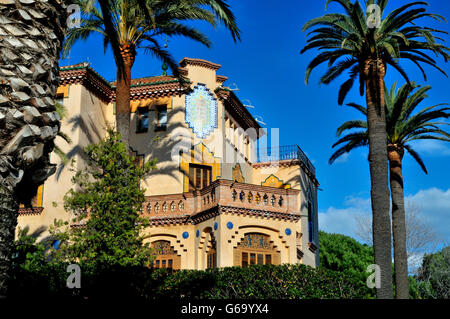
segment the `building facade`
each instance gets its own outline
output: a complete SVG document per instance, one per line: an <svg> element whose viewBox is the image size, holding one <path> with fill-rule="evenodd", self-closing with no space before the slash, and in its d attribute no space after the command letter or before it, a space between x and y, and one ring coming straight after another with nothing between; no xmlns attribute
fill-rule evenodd
<svg viewBox="0 0 450 319"><path fill-rule="evenodd" d="M228 78L217 73L221 66L205 60L185 58L180 63L180 71L188 80L182 86L175 77L164 75L132 80L131 99L130 149L139 161L144 162L152 158L158 158L157 168L143 183L147 195L142 212L150 221L150 225L145 231L157 257L152 266L178 269L203 269L211 267L244 266L255 264L292 264L301 263L315 266L319 265L317 194L318 183L313 165L298 146L266 147L267 135L233 91L224 85ZM115 85L105 80L86 63L60 68L61 82L57 97L67 110L67 116L63 119L61 130L71 137L73 143L69 145L57 139L57 144L75 164L75 169L82 169L85 164L82 152L83 147L104 138L108 127L115 127ZM63 196L71 187L72 171L52 153L52 161L58 164L58 171L41 186L32 208L20 208L19 227L29 226L31 230L51 225L56 218L71 221L73 217L63 209Z"/></svg>

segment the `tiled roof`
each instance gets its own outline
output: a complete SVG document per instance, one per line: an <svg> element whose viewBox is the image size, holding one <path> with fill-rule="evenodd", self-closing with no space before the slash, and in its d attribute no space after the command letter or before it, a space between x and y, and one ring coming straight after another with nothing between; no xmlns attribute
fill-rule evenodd
<svg viewBox="0 0 450 319"><path fill-rule="evenodd" d="M144 86L162 84L178 82L178 81L179 80L174 77L170 76L152 76L148 77L145 77L133 79L131 81L131 87ZM110 82L110 84L114 87L116 84L115 80L114 82Z"/></svg>
<svg viewBox="0 0 450 319"><path fill-rule="evenodd" d="M60 85L64 85L80 83L82 84L104 101L108 103L115 100L115 86L116 82L108 82L92 68L86 62L73 65L60 67ZM131 86L131 100L174 95L185 90L185 87L181 87L177 78L170 76L153 76L151 77L147 77L132 79Z"/></svg>
<svg viewBox="0 0 450 319"><path fill-rule="evenodd" d="M60 67L60 85L81 84L90 90L102 100L108 103L115 102L115 88L116 82L111 82L107 81L92 68L89 63L84 62L78 64ZM137 78L131 80L131 89L130 96L131 100L140 100L159 97L164 97L184 94L189 91L189 86L186 82L181 85L178 79L172 76L162 75ZM260 125L256 121L247 109L239 100L231 90L221 86L216 91L217 96L223 101L227 110L231 113L234 118L238 120L244 129L251 127L255 128L259 132ZM217 70L222 66L205 60L199 59L184 58L180 63L180 70L185 77L187 74L186 65L196 65L215 70ZM226 81L228 77L217 75L216 78L217 82L222 83Z"/></svg>

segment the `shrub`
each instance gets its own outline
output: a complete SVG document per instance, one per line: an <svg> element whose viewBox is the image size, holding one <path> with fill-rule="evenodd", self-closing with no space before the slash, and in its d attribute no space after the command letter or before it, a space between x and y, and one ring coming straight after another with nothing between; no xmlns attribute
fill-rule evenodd
<svg viewBox="0 0 450 319"><path fill-rule="evenodd" d="M109 267L101 269L92 267L88 265L82 265L81 289L69 289L65 286L67 277L66 264L48 264L38 270L27 271L22 268L15 269L12 286L11 295L16 297L30 294L35 296L80 297L94 299L98 297L107 298L115 297L150 300L159 299L180 299L184 298L197 299L307 299L364 298L366 294L366 287L359 284L352 278L337 272L324 269L316 269L303 265L287 265L275 266L271 265L253 266L247 268L233 267L218 269L210 269L205 271L189 270L178 271L173 273L167 270L154 270L144 267Z"/></svg>

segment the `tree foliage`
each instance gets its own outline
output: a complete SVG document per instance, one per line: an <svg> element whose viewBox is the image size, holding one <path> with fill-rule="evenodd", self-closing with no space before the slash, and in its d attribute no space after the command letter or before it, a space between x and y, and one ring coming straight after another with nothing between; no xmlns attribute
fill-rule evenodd
<svg viewBox="0 0 450 319"><path fill-rule="evenodd" d="M168 50L161 46L160 41L163 36L170 37L182 36L198 42L210 48L211 42L205 34L187 23L191 21L203 21L215 27L221 22L229 30L234 41L240 40L240 31L237 26L235 17L226 1L220 0L191 0L187 1L147 0L120 0L108 1L86 0L75 0L74 3L80 6L82 14L81 27L69 29L67 33L63 49L66 56L76 41L85 40L93 33L98 33L102 35L105 49L111 44L118 69L123 68L120 50L126 44L130 44L137 49L141 48L164 62L171 69L175 76L180 77L178 65ZM97 1L102 9L98 9Z"/></svg>
<svg viewBox="0 0 450 319"><path fill-rule="evenodd" d="M423 254L428 252L435 251L436 248L442 241L441 235L433 228L428 219L422 216L418 206L412 202L409 202L405 209L406 235L406 244L408 261L408 265L410 273L415 273L421 264ZM356 215L355 220L357 224L357 228L355 232L356 238L368 245L372 245L372 222L370 214Z"/></svg>
<svg viewBox="0 0 450 319"><path fill-rule="evenodd" d="M155 168L156 160L151 160L140 166L135 163L135 158L130 156L125 146L120 140L120 134L110 130L107 137L97 144L88 146L85 150L87 161L86 167L77 171L72 179L74 186L64 197L64 208L75 215L71 229L67 231L59 231L62 227L52 227L52 235L61 241L60 248L54 252L55 257L67 261L75 260L81 263L93 263L97 265L145 265L150 261L151 251L148 245L144 244L140 232L149 222L139 214L145 199L145 190L141 186L141 181L151 170Z"/></svg>
<svg viewBox="0 0 450 319"><path fill-rule="evenodd" d="M331 234L321 231L319 233L320 263L321 267L332 270L341 272L353 278L362 286L366 287L366 281L370 273L366 272L368 266L374 263L373 247L360 243L351 237L340 234ZM371 296L375 292L366 291Z"/></svg>
<svg viewBox="0 0 450 319"><path fill-rule="evenodd" d="M442 121L450 117L450 107L442 107L449 104L443 103L418 109L419 105L428 97L428 91L432 90L430 85L421 87L414 82L406 83L397 89L397 83L395 82L390 89L385 88L386 122L387 143L397 145L408 152L427 175L427 170L421 157L410 143L417 140L437 140L450 142L450 134L444 129L450 124ZM340 139L332 147L339 147L330 158L329 163L331 164L342 155L360 147L364 147L368 146L368 127L366 119L356 119L343 123L337 130L337 135ZM350 103L346 105L357 110L362 114L364 118L367 116L367 108L355 103ZM348 132L346 135L342 136L343 132Z"/></svg>
<svg viewBox="0 0 450 319"><path fill-rule="evenodd" d="M314 49L320 49L321 53L314 58L308 66L306 73L305 82L308 83L311 71L323 63L328 63L328 69L325 75L320 79L320 83L329 84L348 70L348 79L341 85L339 93L339 104L342 105L347 94L353 86L354 82L359 78L359 86L361 97L364 93L364 62L368 59L378 60L379 59L396 70L409 82L408 76L398 61L409 60L417 66L426 80L427 76L423 68L425 64L434 68L446 75L444 71L439 67L435 59L430 56L432 52L437 57L442 56L446 63L450 57L450 49L440 42L445 41L439 36L447 32L427 27L419 19L427 18L442 22L446 22L445 18L440 15L427 12L428 3L421 1L416 1L405 4L390 12L385 12L389 0L368 0L351 2L350 0L328 0L326 6L333 2L341 6L345 13L331 13L311 20L304 25L303 31L309 30L307 44L303 49L302 53ZM381 20L379 27L371 27L369 21L371 12L365 12L368 7L376 3L381 10L380 15Z"/></svg>
<svg viewBox="0 0 450 319"><path fill-rule="evenodd" d="M427 254L424 257L422 266L419 270L419 274L417 278L419 288L418 289L422 298L445 299L450 299L450 246L447 246L437 253Z"/></svg>

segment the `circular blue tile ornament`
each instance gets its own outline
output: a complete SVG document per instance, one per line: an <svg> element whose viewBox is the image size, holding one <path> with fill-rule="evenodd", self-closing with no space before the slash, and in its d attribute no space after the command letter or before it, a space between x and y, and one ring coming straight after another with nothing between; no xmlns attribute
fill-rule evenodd
<svg viewBox="0 0 450 319"><path fill-rule="evenodd" d="M200 232L198 229L196 232L196 237L199 237L200 233Z"/></svg>
<svg viewBox="0 0 450 319"><path fill-rule="evenodd" d="M54 242L53 240L52 247L56 250L58 250L60 245L60 240L55 240Z"/></svg>
<svg viewBox="0 0 450 319"><path fill-rule="evenodd" d="M185 240L186 239L189 237L189 233L187 232L183 232L182 236Z"/></svg>
<svg viewBox="0 0 450 319"><path fill-rule="evenodd" d="M228 229L232 229L233 227L234 226L232 222L228 222L227 225L227 227Z"/></svg>
<svg viewBox="0 0 450 319"><path fill-rule="evenodd" d="M217 230L218 228L218 224L216 221L214 224L214 230Z"/></svg>
<svg viewBox="0 0 450 319"><path fill-rule="evenodd" d="M292 232L290 228L286 228L285 233L287 234L285 235L289 235L288 236L292 234Z"/></svg>

